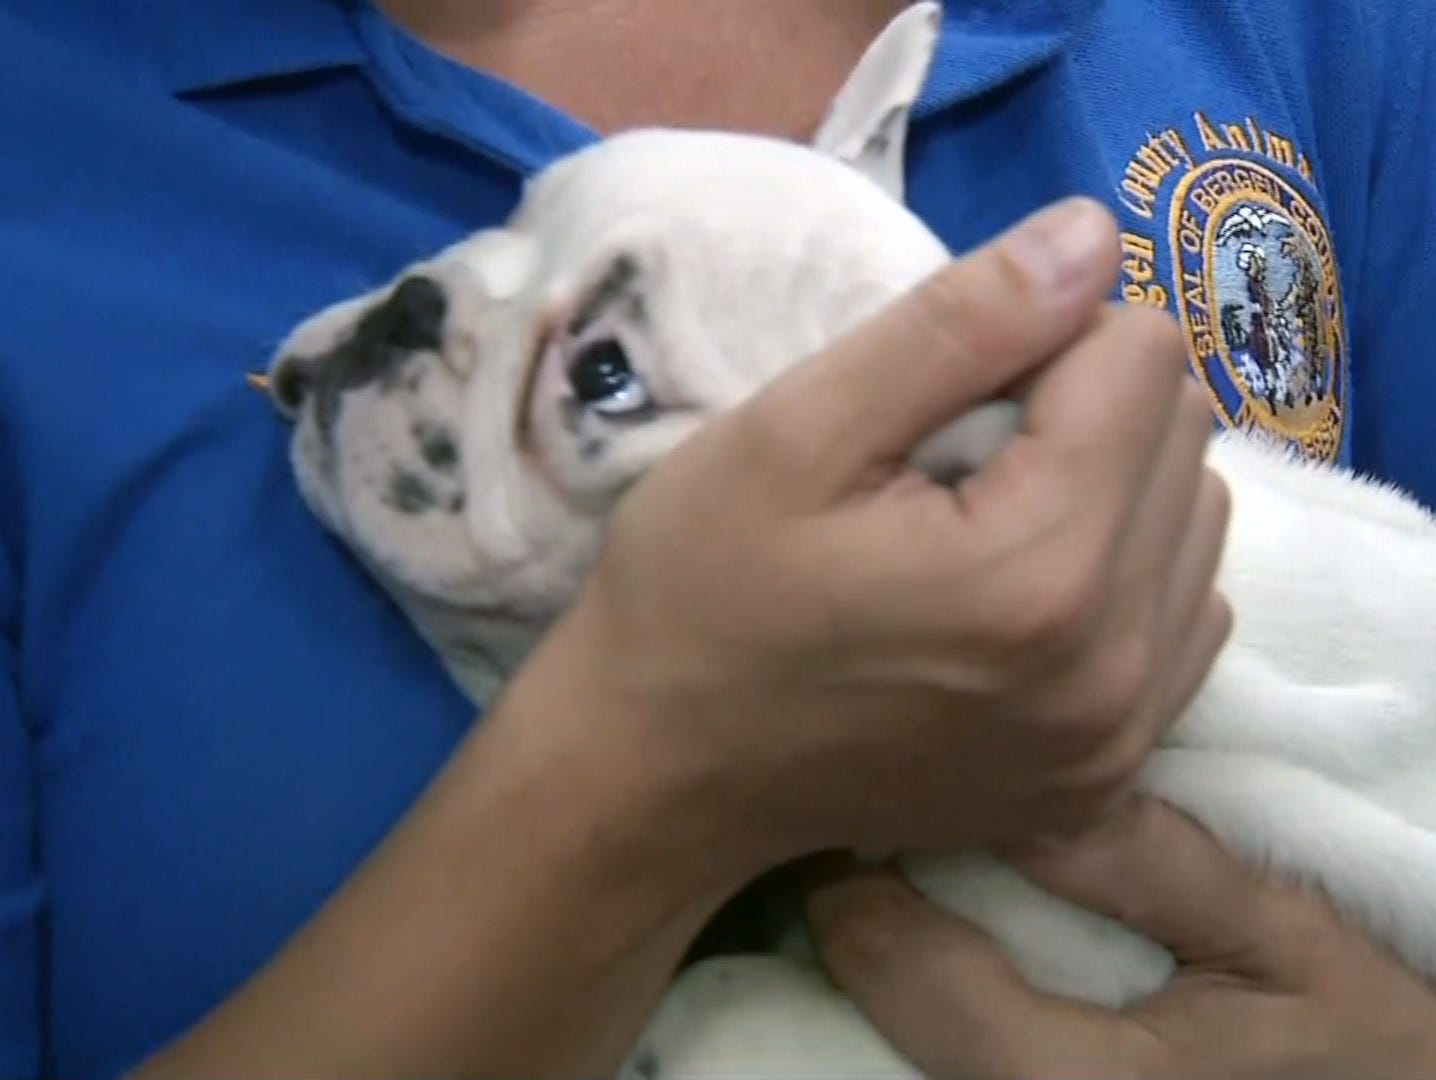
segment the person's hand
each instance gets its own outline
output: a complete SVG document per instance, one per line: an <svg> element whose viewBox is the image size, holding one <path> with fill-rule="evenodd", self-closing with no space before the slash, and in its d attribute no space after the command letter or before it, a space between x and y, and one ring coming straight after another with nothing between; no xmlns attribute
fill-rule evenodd
<svg viewBox="0 0 1436 1080"><path fill-rule="evenodd" d="M1110 915L1171 949L1180 962L1177 975L1161 992L1118 1013L1048 996L1030 987L989 938L933 905L891 872L864 872L818 890L809 904L814 931L830 973L906 1057L931 1076L1052 1077L1436 1077L1436 993L1313 894L1257 876L1191 821L1160 802L1134 798L1125 810L1080 840L1018 863L1034 880L1092 910Z"/></svg>
<svg viewBox="0 0 1436 1080"><path fill-rule="evenodd" d="M1229 613L1212 586L1228 513L1224 486L1202 466L1212 422L1173 322L1154 311L1104 305L1115 281L1119 252L1113 219L1095 203L1072 199L945 269L880 315L689 438L621 501L603 555L574 607L518 681L589 679L590 700L606 699L604 740L630 748L652 770L680 763L690 798L724 827L704 857L743 856L746 872L821 848L943 848L1086 825L1122 794L1153 743L1194 692L1228 631ZM956 490L934 483L905 464L913 448L947 421L1023 379L1025 429Z"/></svg>

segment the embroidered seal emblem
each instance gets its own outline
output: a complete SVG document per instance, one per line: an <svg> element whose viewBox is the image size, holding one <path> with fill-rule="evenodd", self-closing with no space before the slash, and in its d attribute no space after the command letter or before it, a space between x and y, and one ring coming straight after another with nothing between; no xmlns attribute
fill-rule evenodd
<svg viewBox="0 0 1436 1080"><path fill-rule="evenodd" d="M1201 157L1175 129L1151 138L1129 165L1121 185L1122 201L1133 214L1156 222L1158 203L1166 197L1165 261L1159 253L1158 235L1124 234L1124 298L1167 308L1177 315L1187 335L1194 372L1207 389L1219 420L1227 426L1260 429L1316 460L1335 461L1341 450L1347 394L1347 335L1338 268L1329 231L1314 198L1302 190L1311 184L1311 166L1290 141L1261 128L1250 118L1239 125L1214 125L1199 112L1195 117ZM1159 263L1169 263L1170 289L1158 282Z"/></svg>

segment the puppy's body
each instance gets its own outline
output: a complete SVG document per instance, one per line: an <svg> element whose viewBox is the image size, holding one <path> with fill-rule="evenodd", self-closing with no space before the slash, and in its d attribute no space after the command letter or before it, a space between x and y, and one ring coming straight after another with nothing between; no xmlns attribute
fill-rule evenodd
<svg viewBox="0 0 1436 1080"><path fill-rule="evenodd" d="M315 316L287 341L273 370L277 398L297 421L293 463L308 503L384 583L475 699L482 701L568 601L597 554L605 516L626 487L694 429L881 307L946 261L944 247L899 201L903 109L916 93L932 30L930 5L916 5L874 46L813 150L761 139L703 133L651 132L622 136L576 155L538 178L508 228L483 233L406 272L401 282ZM1436 978L1436 599L1436 521L1397 492L1292 458L1285 450L1231 434L1214 440L1208 461L1229 482L1235 506L1219 583L1237 612L1233 636L1200 695L1142 774L1141 786L1188 812L1246 858L1322 888L1351 916L1425 974ZM629 1066L643 1075L868 1077L912 1072L805 958L776 955L705 960L679 978ZM1166 951L1114 924L1042 893L984 852L904 860L904 871L921 890L996 936L1038 986L1086 1000L1118 1005L1159 987L1174 967ZM979 465L1021 418L1001 401L955 421L916 454L914 463L944 477Z"/></svg>

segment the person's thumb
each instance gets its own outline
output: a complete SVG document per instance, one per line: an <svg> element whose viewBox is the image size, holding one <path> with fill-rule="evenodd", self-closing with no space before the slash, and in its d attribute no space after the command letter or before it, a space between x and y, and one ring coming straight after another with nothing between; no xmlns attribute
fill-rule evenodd
<svg viewBox="0 0 1436 1080"><path fill-rule="evenodd" d="M1029 985L993 939L924 898L895 874L867 871L819 887L809 899L809 923L827 973L904 1057L928 1075L1105 1075L1136 1059L1130 1031L1118 1016L1043 993Z"/></svg>
<svg viewBox="0 0 1436 1080"><path fill-rule="evenodd" d="M1040 211L993 241L948 265L839 341L790 370L749 403L749 421L779 431L792 477L811 495L822 499L849 489L872 475L874 468L904 462L922 439L1051 358L1085 329L1114 287L1119 257L1115 220L1101 204L1087 198L1071 198Z"/></svg>
<svg viewBox="0 0 1436 1080"><path fill-rule="evenodd" d="M1076 839L1004 852L1015 867L1037 885L1091 911L1108 916L1168 948L1182 962L1210 969L1246 971L1289 968L1288 958L1306 956L1305 925L1288 922L1294 906L1272 904L1272 897L1285 887L1262 876L1197 823L1167 803L1143 794L1127 801L1119 811ZM1182 750L1160 763L1169 768L1182 765ZM1272 918L1273 911L1288 918Z"/></svg>

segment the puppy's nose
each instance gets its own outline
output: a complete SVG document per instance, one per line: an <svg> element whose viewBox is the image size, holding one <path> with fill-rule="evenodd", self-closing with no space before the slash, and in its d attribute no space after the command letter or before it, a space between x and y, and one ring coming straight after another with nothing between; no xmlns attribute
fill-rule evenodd
<svg viewBox="0 0 1436 1080"><path fill-rule="evenodd" d="M280 358L272 367L267 382L268 393L280 411L291 418L297 415L312 387L316 361L291 354Z"/></svg>
<svg viewBox="0 0 1436 1080"><path fill-rule="evenodd" d="M388 345L402 350L437 349L441 344L441 335L447 304L444 292L438 284L428 277L413 275L402 280L375 314L374 329L378 338Z"/></svg>

